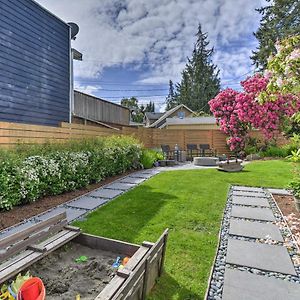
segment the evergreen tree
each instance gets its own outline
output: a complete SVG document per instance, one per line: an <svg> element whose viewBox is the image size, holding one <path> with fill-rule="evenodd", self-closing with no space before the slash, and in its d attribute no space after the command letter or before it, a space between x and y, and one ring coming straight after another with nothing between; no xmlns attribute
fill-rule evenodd
<svg viewBox="0 0 300 300"><path fill-rule="evenodd" d="M215 97L220 90L220 86L219 71L216 66L212 62L212 57L214 50L213 48L209 49L208 47L209 43L207 33L203 33L199 23L198 30L196 35L197 39L193 52L192 57L188 59L186 66L182 73L182 78L180 83L176 85L176 93L175 97L177 104L184 104L194 111L209 113L210 111L208 101Z"/></svg>
<svg viewBox="0 0 300 300"><path fill-rule="evenodd" d="M150 101L147 105L146 103L146 107L144 111L145 112L154 112L155 110L155 106L154 102Z"/></svg>
<svg viewBox="0 0 300 300"><path fill-rule="evenodd" d="M166 98L166 110L169 110L178 105L175 94L174 90L174 86L172 80L169 80L169 92L167 97Z"/></svg>
<svg viewBox="0 0 300 300"><path fill-rule="evenodd" d="M276 41L286 38L291 35L300 34L300 0L266 0L270 4L265 7L260 8L256 10L262 15L259 28L254 35L257 39L259 43L256 51L253 51L253 56L251 57L255 65L261 69L265 69L267 62L269 56L276 53L275 45Z"/></svg>

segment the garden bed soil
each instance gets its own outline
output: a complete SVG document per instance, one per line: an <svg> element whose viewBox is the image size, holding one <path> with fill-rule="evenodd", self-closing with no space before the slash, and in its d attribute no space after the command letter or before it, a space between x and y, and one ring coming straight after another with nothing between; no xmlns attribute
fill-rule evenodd
<svg viewBox="0 0 300 300"><path fill-rule="evenodd" d="M46 300L67 300L76 299L76 295L80 295L80 299L89 300L95 299L98 295L111 280L114 276L116 272L112 265L116 259L117 255L110 252L103 251L98 249L94 249L75 243L71 242L48 255L40 261L31 266L29 269L31 275L41 278L46 288ZM81 256L85 256L89 259L85 262L76 262L75 260Z"/></svg>
<svg viewBox="0 0 300 300"><path fill-rule="evenodd" d="M35 202L15 207L11 210L7 211L0 211L0 231L8 227L12 226L32 217L73 199L96 189L102 186L110 183L115 180L125 176L136 171L128 171L128 172L115 176L106 179L98 183L92 184L84 188L74 191L54 196L50 196L44 197L40 199Z"/></svg>
<svg viewBox="0 0 300 300"><path fill-rule="evenodd" d="M298 212L295 206L294 200L293 196L279 195L273 195L274 198L282 213L285 217L290 217L293 213L293 217L295 220L298 219L298 222L294 222L290 228L293 234L295 235L300 234L300 212Z"/></svg>

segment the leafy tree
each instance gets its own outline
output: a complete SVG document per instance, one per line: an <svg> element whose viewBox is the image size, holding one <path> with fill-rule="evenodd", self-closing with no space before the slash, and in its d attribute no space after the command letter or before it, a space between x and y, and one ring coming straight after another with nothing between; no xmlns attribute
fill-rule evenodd
<svg viewBox="0 0 300 300"><path fill-rule="evenodd" d="M121 101L121 105L122 105L131 109L136 110L140 107L138 107L138 102L137 98L133 97L129 98L123 98Z"/></svg>
<svg viewBox="0 0 300 300"><path fill-rule="evenodd" d="M169 110L178 105L178 104L175 93L174 89L174 85L171 79L169 82L169 92L167 97L166 98L166 110Z"/></svg>
<svg viewBox="0 0 300 300"><path fill-rule="evenodd" d="M176 85L176 93L175 98L177 104L184 104L193 110L198 112L202 111L208 113L210 112L208 101L216 96L220 90L220 86L219 71L216 66L212 62L212 57L214 50L213 48L209 49L208 47L209 43L207 33L203 33L199 23L198 30L196 35L197 39L193 52L192 57L188 59L186 66L182 73L182 77L181 82Z"/></svg>
<svg viewBox="0 0 300 300"><path fill-rule="evenodd" d="M129 108L131 111L131 119L133 122L142 123L143 121L144 115L143 111L144 109L143 104L140 108L138 104L138 99L134 97L130 97L132 98L123 98L121 101L121 105L122 105Z"/></svg>
<svg viewBox="0 0 300 300"><path fill-rule="evenodd" d="M150 101L145 107L142 103L139 107L138 99L134 97L130 97L132 98L123 98L121 101L121 105L130 108L131 112L131 118L133 122L142 123L143 121L144 116L145 112L154 112L155 110L155 106L154 102Z"/></svg>
<svg viewBox="0 0 300 300"><path fill-rule="evenodd" d="M299 0L266 0L268 5L257 10L262 16L259 29L254 34L258 41L259 45L251 58L256 66L261 69L265 69L270 55L274 55L276 52L275 44L277 40L281 40L293 35L299 34L300 30L300 4Z"/></svg>

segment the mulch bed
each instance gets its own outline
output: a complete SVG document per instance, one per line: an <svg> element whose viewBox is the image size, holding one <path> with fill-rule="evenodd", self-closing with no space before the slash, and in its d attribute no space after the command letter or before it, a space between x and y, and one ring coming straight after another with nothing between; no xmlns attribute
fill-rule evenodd
<svg viewBox="0 0 300 300"><path fill-rule="evenodd" d="M297 237L300 235L300 212L298 212L295 205L293 196L289 196L273 195L273 196L279 207L286 220L288 223L293 234Z"/></svg>
<svg viewBox="0 0 300 300"><path fill-rule="evenodd" d="M102 186L110 183L115 180L125 176L136 171L130 171L120 175L114 176L106 179L98 183L90 185L84 188L74 191L65 193L60 195L52 196L48 196L40 199L35 202L15 207L12 210L0 212L0 231L6 228L21 222L29 218L46 211L57 206L89 192Z"/></svg>

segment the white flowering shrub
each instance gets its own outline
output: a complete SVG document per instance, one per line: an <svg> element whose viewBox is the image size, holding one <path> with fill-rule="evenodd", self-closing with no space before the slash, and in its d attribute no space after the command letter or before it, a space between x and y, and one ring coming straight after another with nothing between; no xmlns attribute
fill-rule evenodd
<svg viewBox="0 0 300 300"><path fill-rule="evenodd" d="M28 154L24 157L15 155L6 157L3 154L0 160L0 210L8 210L17 205L35 201L40 198L47 195L56 195L86 186L91 183L95 183L100 181L107 177L125 172L127 169L138 168L141 154L141 146L137 141L130 137L116 137L114 136L95 141L83 141L80 143L67 144L53 149L50 147L46 152L44 148L40 155L35 150L33 155Z"/></svg>

